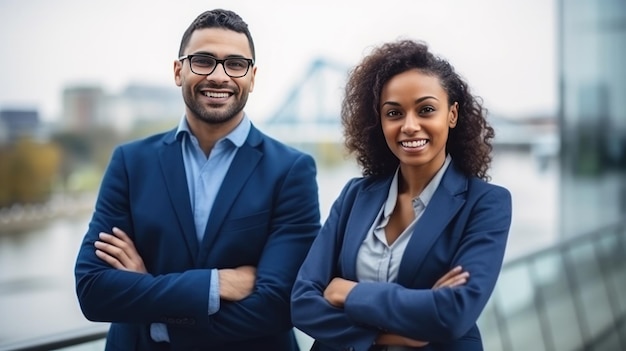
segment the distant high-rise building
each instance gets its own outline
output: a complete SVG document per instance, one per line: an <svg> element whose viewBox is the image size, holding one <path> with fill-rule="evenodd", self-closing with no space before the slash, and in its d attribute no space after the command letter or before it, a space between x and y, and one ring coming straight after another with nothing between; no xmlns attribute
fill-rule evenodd
<svg viewBox="0 0 626 351"><path fill-rule="evenodd" d="M599 230L623 221L626 216L626 110L623 104L626 98L626 9L626 1L620 0L587 1L577 0L571 1L559 0L560 50L559 60L560 76L560 108L562 169L561 174L561 229L564 236L572 236Z"/></svg>
<svg viewBox="0 0 626 351"><path fill-rule="evenodd" d="M105 116L106 98L104 91L100 86L74 86L63 89L63 113L62 118L65 129L78 132L82 132L94 127L102 122Z"/></svg>
<svg viewBox="0 0 626 351"><path fill-rule="evenodd" d="M180 89L173 86L160 86L134 83L127 86L118 97L124 100L133 107L135 118L141 120L160 120L173 118L177 120L182 115L184 106L182 100Z"/></svg>
<svg viewBox="0 0 626 351"><path fill-rule="evenodd" d="M114 128L119 131L127 131L140 124L151 123L159 121L178 120L184 112L184 107L180 90L174 87L167 87L155 85L133 83L128 85L122 92L113 96L108 100L107 111Z"/></svg>
<svg viewBox="0 0 626 351"><path fill-rule="evenodd" d="M38 134L38 130L40 126L40 119L39 112L34 109L9 108L0 110L0 130L2 131L0 134L0 141L11 142L21 137L27 136L32 137L36 136Z"/></svg>

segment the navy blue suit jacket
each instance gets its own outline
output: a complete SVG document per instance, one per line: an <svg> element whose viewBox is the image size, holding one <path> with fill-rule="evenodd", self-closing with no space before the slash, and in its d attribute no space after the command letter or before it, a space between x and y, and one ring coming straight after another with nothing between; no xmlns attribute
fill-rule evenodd
<svg viewBox="0 0 626 351"><path fill-rule="evenodd" d="M388 195L391 177L381 178L370 177L354 179L347 184L332 207L328 218L300 270L292 294L292 318L295 326L317 340L316 346L321 350L367 350L381 332L392 333L431 343L420 350L444 350L467 351L482 350L482 343L476 322L491 294L500 271L511 220L511 198L508 190L481 180L464 176L452 162L414 230L400 264L397 282L365 282L357 284L348 296L343 309L333 307L323 297L324 290L334 276L356 281L356 259L359 248ZM463 287L431 289L436 281L457 264L470 273L469 281Z"/></svg>
<svg viewBox="0 0 626 351"><path fill-rule="evenodd" d="M79 251L75 267L76 289L82 311L89 320L112 322L107 341L107 350L297 350L289 309L290 292L298 270L320 226L315 164L312 157L271 139L252 127L246 141L236 154L216 198L202 242L196 236L180 142L172 131L116 147L104 176L92 219ZM248 297L238 302L221 301L219 312L208 316L208 301L212 268L232 268L244 265L257 266L255 291ZM110 232L114 225L129 233L150 274L142 274L114 269L95 255L94 243L100 232ZM154 322L167 323L171 344L154 343L149 334L149 325Z"/></svg>

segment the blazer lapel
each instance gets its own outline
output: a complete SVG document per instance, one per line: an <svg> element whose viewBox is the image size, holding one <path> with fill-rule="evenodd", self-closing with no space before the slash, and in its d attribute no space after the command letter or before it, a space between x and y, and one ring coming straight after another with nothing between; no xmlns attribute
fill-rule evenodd
<svg viewBox="0 0 626 351"><path fill-rule="evenodd" d="M398 275L398 283L405 286L411 286L414 279L423 264L428 252L447 225L465 202L465 198L459 195L466 191L467 183L467 178L456 169L451 163L439 186L435 192L425 211L416 224L413 234L407 245L400 264Z"/></svg>
<svg viewBox="0 0 626 351"><path fill-rule="evenodd" d="M161 169L165 182L167 191L178 220L186 244L193 261L197 264L198 241L195 232L194 222L189 195L189 189L187 183L181 147L181 142L175 139L175 130L165 135L164 145L159 151Z"/></svg>
<svg viewBox="0 0 626 351"><path fill-rule="evenodd" d="M199 262L204 262L210 250L209 250L219 233L226 216L244 185L246 181L250 176L263 154L254 147L261 141L261 134L252 126L247 140L238 150L226 174L222 184L216 196L215 202L210 214L204 236L202 241Z"/></svg>
<svg viewBox="0 0 626 351"><path fill-rule="evenodd" d="M389 188L392 178L390 177L382 181L378 182L358 193L344 232L343 247L341 251L341 259L343 277L347 279L356 281L356 259L360 247L371 227L384 202L387 198Z"/></svg>

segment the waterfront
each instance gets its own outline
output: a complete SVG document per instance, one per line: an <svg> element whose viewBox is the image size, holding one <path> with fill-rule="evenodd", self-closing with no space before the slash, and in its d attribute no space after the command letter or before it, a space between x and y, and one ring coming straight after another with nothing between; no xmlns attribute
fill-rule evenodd
<svg viewBox="0 0 626 351"><path fill-rule="evenodd" d="M30 338L49 335L89 325L80 312L74 291L73 265L80 241L87 227L89 211L52 219L27 231L8 231L6 226L0 225L0 310L2 314L0 321L0 345ZM512 192L514 215L507 252L507 259L514 258L552 243L557 240L558 164L553 158L546 164L539 163L532 153L515 150L500 150L495 153L491 174L492 182L506 187ZM348 179L359 174L353 163L347 162L343 166L331 168L320 168L318 177L322 218L326 217L332 202Z"/></svg>

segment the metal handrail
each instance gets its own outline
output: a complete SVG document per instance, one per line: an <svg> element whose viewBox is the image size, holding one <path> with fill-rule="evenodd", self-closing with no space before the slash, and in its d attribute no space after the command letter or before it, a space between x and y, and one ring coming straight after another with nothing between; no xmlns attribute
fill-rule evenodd
<svg viewBox="0 0 626 351"><path fill-rule="evenodd" d="M550 245L547 245L535 251L508 260L503 263L503 269L507 267L525 263L531 261L536 258L540 257L549 252L554 252L577 244L580 242L597 239L607 233L607 231L616 231L620 230L624 233L626 233L626 219L603 227L586 234L582 234L560 240Z"/></svg>
<svg viewBox="0 0 626 351"><path fill-rule="evenodd" d="M108 332L109 324L95 324L91 326L72 330L47 336L27 340L4 345L0 345L0 351L49 351L78 345L94 341L100 340L105 338Z"/></svg>

